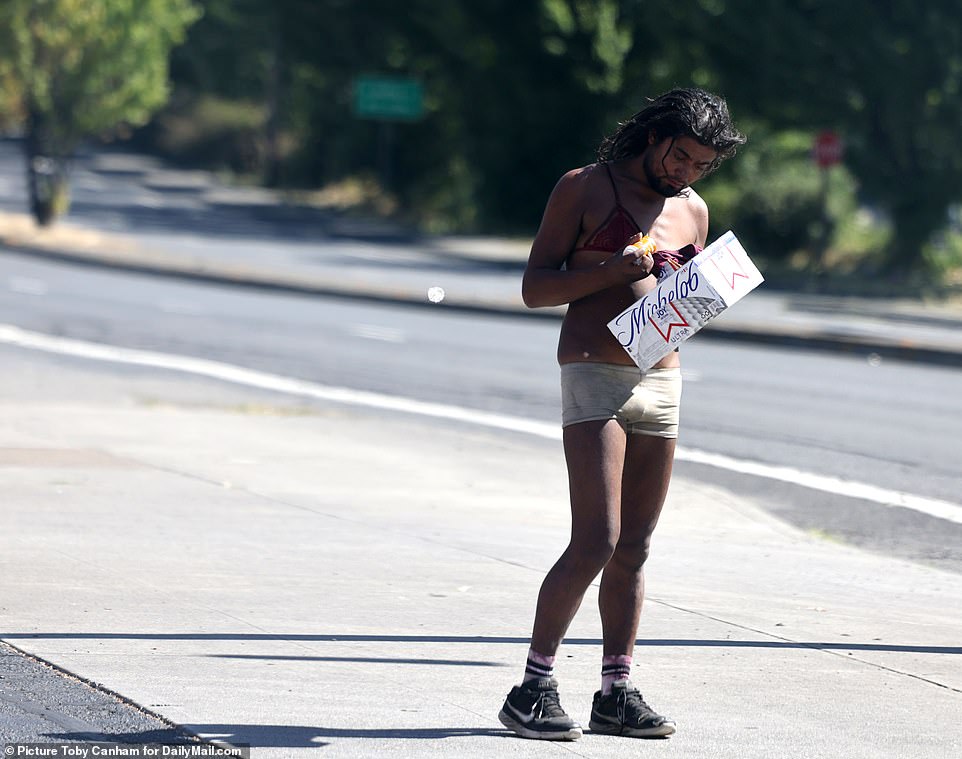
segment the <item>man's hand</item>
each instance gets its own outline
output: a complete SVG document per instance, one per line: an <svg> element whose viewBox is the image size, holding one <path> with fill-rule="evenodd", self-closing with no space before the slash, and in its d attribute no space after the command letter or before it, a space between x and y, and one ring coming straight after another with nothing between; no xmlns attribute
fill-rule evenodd
<svg viewBox="0 0 962 759"><path fill-rule="evenodd" d="M630 282L637 281L645 278L652 273L654 266L653 253L655 248L654 244L646 236L626 246L621 253L617 253L604 263L614 268L623 278Z"/></svg>

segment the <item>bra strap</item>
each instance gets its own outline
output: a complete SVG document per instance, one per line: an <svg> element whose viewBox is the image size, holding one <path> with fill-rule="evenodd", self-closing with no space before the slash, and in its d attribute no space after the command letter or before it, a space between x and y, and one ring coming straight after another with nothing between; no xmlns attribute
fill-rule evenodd
<svg viewBox="0 0 962 759"><path fill-rule="evenodd" d="M616 206L621 206L619 194L612 174L609 166L607 162L604 162L602 165L604 166L609 178L613 191L615 199Z"/></svg>

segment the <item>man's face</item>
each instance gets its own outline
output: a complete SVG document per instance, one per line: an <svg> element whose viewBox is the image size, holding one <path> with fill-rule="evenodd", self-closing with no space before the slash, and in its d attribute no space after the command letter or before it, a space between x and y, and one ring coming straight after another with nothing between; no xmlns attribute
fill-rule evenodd
<svg viewBox="0 0 962 759"><path fill-rule="evenodd" d="M644 154L643 166L648 184L657 192L666 197L676 196L685 188L693 184L709 170L717 155L716 151L687 136L668 138L656 143L652 137L649 147Z"/></svg>

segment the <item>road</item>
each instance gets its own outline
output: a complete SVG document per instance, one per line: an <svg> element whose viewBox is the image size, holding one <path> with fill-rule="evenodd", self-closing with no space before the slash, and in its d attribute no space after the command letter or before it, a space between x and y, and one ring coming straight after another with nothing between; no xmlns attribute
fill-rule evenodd
<svg viewBox="0 0 962 759"><path fill-rule="evenodd" d="M51 263L7 254L0 257L0 323L39 333L95 343L213 360L289 378L554 424L558 406L557 372L553 357L558 324L550 320L457 313L427 306L419 308L245 290ZM773 468L788 468L807 477L828 477L860 483L892 492L958 504L962 475L958 450L962 412L957 370L696 339L684 351L685 394L682 449ZM962 572L962 526L909 509L884 507L870 500L703 463L699 456L679 456L678 476L724 485L797 526L882 552Z"/></svg>

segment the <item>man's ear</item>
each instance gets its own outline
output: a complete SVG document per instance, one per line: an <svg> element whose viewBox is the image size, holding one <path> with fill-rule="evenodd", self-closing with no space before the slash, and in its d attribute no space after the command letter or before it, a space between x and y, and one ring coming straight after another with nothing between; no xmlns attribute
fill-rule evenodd
<svg viewBox="0 0 962 759"><path fill-rule="evenodd" d="M655 129L650 129L648 135L648 145L652 145L656 144L658 140L657 135Z"/></svg>

